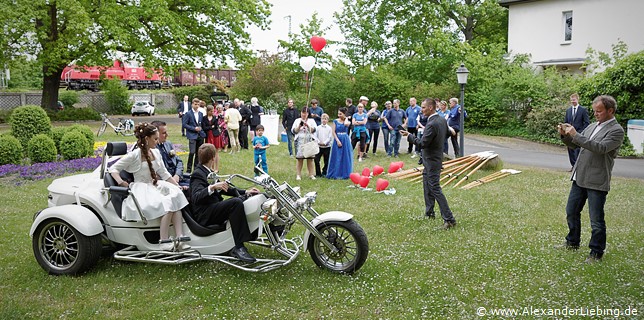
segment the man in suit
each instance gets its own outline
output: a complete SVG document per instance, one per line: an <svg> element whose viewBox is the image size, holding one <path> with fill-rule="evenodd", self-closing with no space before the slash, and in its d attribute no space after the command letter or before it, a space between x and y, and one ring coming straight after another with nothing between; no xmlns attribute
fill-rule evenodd
<svg viewBox="0 0 644 320"><path fill-rule="evenodd" d="M191 173L193 169L198 163L198 159L195 159L195 155L200 146L202 145L205 137L205 134L201 126L203 115L198 109L200 105L200 100L196 98L192 100L192 108L182 116L182 128L186 130L186 135L189 141L189 154L186 172Z"/></svg>
<svg viewBox="0 0 644 320"><path fill-rule="evenodd" d="M234 105L239 111L242 118L240 123L239 136L239 141L242 148L248 150L249 147L248 142L248 132L250 122L250 118L252 114L251 110L238 99L234 99Z"/></svg>
<svg viewBox="0 0 644 320"><path fill-rule="evenodd" d="M590 125L582 132L578 133L573 125L567 124L562 124L557 127L563 141L569 148L580 147L579 155L572 172L572 185L566 207L566 213L569 230L565 244L556 247L574 250L578 249L580 244L581 226L580 215L586 201L588 199L589 213L592 231L589 246L591 250L585 262L594 263L602 259L606 245L606 227L604 217L604 206L610 186L611 174L618 151L624 139L624 131L614 117L617 108L615 99L607 95L602 95L594 99L592 106L597 122Z"/></svg>
<svg viewBox="0 0 644 320"><path fill-rule="evenodd" d="M191 201L193 216L196 222L202 225L222 224L226 221L230 221L232 236L235 244L230 254L244 262L251 263L257 261L245 248L244 243L253 240L248 224L241 195L251 196L259 193L259 189L253 188L246 190L239 189L232 187L225 181L218 181L213 184L209 184L207 177L214 170L214 159L217 152L213 144L203 144L199 149L199 163L190 178ZM232 198L224 200L222 195L232 196Z"/></svg>
<svg viewBox="0 0 644 320"><path fill-rule="evenodd" d="M190 110L191 106L189 100L188 101L189 98L186 94L183 98L183 101L180 102L177 107L177 112L179 116L179 118L182 118L184 114L188 112ZM182 136L185 136L185 130L182 126Z"/></svg>
<svg viewBox="0 0 644 320"><path fill-rule="evenodd" d="M425 206L425 215L431 219L435 218L434 208L435 202L438 202L444 223L442 228L447 230L456 226L456 221L440 186L440 174L442 166L443 154L443 144L447 136L448 128L446 120L436 114L436 105L434 99L428 98L421 103L421 110L422 114L428 117L427 124L424 129L421 139L407 131L401 130L400 133L405 136L410 144L415 144L417 148L421 150L421 155L424 167L423 176L423 183Z"/></svg>
<svg viewBox="0 0 644 320"><path fill-rule="evenodd" d="M180 157L177 156L172 143L168 141L167 124L163 121L155 120L151 124L158 128L159 138L157 148L160 152L165 166L168 171L172 176L172 177L180 186L185 187L189 186L189 181L183 178L184 165Z"/></svg>
<svg viewBox="0 0 644 320"><path fill-rule="evenodd" d="M589 124L589 115L587 109L579 105L578 102L579 96L575 93L570 96L571 106L566 111L564 122L570 124L574 127L577 132L582 132ZM569 160L571 164L571 168L574 167L576 161L580 150L580 148L575 146L574 148L569 148L567 149L569 157Z"/></svg>

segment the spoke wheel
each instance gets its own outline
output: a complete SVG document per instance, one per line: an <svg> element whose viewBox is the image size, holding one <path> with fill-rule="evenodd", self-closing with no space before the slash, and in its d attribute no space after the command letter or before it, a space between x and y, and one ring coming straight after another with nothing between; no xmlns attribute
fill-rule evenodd
<svg viewBox="0 0 644 320"><path fill-rule="evenodd" d="M367 258L369 249L367 236L361 226L353 220L348 221L332 221L319 224L317 228L324 238L325 238L339 250L334 252L323 244L320 240L313 236L309 237L308 249L313 260L318 266L334 272L351 274L359 269L363 265Z"/></svg>
<svg viewBox="0 0 644 320"><path fill-rule="evenodd" d="M97 133L97 136L101 136L105 131L107 124L104 122L103 122Z"/></svg>
<svg viewBox="0 0 644 320"><path fill-rule="evenodd" d="M129 123L129 122L125 124L123 130L121 132L122 135L125 136L132 136L134 133L133 129Z"/></svg>
<svg viewBox="0 0 644 320"><path fill-rule="evenodd" d="M46 220L37 228L32 241L34 254L36 259L43 269L47 271L51 274L60 275L74 275L85 271L96 264L100 256L102 248L101 240L99 235L88 237L82 234L66 222L58 219Z"/></svg>

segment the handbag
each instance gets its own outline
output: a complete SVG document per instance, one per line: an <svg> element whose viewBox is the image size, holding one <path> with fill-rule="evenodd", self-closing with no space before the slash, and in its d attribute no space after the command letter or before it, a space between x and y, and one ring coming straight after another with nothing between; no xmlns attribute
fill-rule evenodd
<svg viewBox="0 0 644 320"><path fill-rule="evenodd" d="M311 140L310 141L302 145L302 153L304 157L305 158L309 158L313 157L319 153L319 147L318 142L313 139L310 133L308 134L307 135L307 140Z"/></svg>

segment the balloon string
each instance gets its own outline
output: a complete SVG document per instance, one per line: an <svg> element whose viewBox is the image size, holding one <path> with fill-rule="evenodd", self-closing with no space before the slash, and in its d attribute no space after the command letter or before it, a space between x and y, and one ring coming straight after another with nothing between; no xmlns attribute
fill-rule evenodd
<svg viewBox="0 0 644 320"><path fill-rule="evenodd" d="M307 95L307 106L309 106L310 99L310 95L312 88L313 80L314 76L315 66L317 63L317 56L319 52L316 52L315 57L314 55L315 60L314 65L312 69L310 81L309 85L309 89Z"/></svg>

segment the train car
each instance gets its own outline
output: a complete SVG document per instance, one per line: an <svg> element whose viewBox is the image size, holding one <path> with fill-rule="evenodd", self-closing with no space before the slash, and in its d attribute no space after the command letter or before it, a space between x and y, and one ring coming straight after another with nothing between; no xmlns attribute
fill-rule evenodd
<svg viewBox="0 0 644 320"><path fill-rule="evenodd" d="M143 67L131 67L127 66L121 61L115 60L112 67L87 66L81 67L73 65L65 68L61 76L61 85L66 86L68 90L87 90L98 91L99 87L99 82L101 78L115 78L121 80L122 84L129 89L160 89L162 84L163 76L161 70L157 70L150 75Z"/></svg>
<svg viewBox="0 0 644 320"><path fill-rule="evenodd" d="M229 88L236 80L236 70L224 69L225 70L203 69L197 68L193 70L183 70L181 69L176 72L173 81L174 85L181 86L203 85L212 83L213 80L218 80L223 82Z"/></svg>

